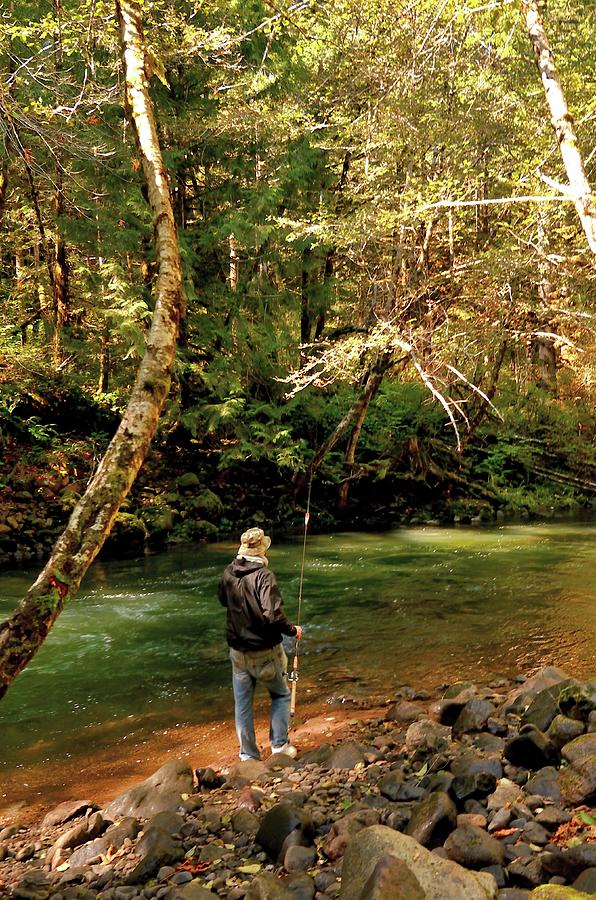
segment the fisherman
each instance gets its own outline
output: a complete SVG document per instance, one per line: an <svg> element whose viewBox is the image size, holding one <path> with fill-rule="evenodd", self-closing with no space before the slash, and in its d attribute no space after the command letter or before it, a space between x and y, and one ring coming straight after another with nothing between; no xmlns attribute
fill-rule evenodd
<svg viewBox="0 0 596 900"><path fill-rule="evenodd" d="M227 609L226 636L230 651L235 709L235 724L240 746L240 760L261 759L255 736L253 710L253 696L258 681L267 688L271 698L269 735L272 753L283 753L293 758L298 751L288 741L291 693L287 678L287 659L282 644L282 636L286 635L302 639L302 626L290 624L283 611L283 601L274 575L268 567L267 553L272 541L259 527L252 527L243 533L236 558L225 570L218 589L219 602Z"/></svg>

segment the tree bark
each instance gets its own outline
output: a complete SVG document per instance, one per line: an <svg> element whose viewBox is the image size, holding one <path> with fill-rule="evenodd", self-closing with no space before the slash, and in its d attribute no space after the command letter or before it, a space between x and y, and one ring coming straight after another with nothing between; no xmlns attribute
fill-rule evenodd
<svg viewBox="0 0 596 900"><path fill-rule="evenodd" d="M63 331L67 320L69 308L69 270L66 247L61 231L60 217L64 214L64 174L61 149L57 147L55 172L56 186L54 201L55 218L53 239L49 244L49 256L48 263L53 273L52 282L53 302L53 324L52 351L54 367L57 371L64 360L63 341ZM53 13L55 22L54 43L54 80L56 105L60 104L59 87L63 65L62 38L61 26L62 20L61 0L53 0Z"/></svg>
<svg viewBox="0 0 596 900"><path fill-rule="evenodd" d="M356 450L369 407L382 382L384 375L384 371L372 371L367 378L364 390L360 399L356 416L356 421L346 451L345 462L347 470L347 476L341 484L338 499L338 510L346 510L349 496L350 477L354 469Z"/></svg>
<svg viewBox="0 0 596 900"><path fill-rule="evenodd" d="M521 0L522 11L544 88L553 126L567 175L575 206L591 250L596 255L596 207L577 140L573 119L567 105L561 84L556 69L554 57L539 13L537 0Z"/></svg>
<svg viewBox="0 0 596 900"><path fill-rule="evenodd" d="M150 98L140 11L137 0L116 0L125 78L125 103L138 143L153 219L158 271L155 289L155 309L145 355L140 365L129 403L119 427L86 492L76 506L64 531L54 547L49 561L12 616L0 625L0 697L40 647L68 598L76 592L82 578L105 541L120 506L127 494L144 459L157 425L161 409L169 389L179 324L183 309L181 266L169 187L157 136Z"/></svg>
<svg viewBox="0 0 596 900"><path fill-rule="evenodd" d="M381 360L370 370L365 382L364 388L360 395L346 414L340 421L332 433L317 450L306 472L299 473L294 480L294 496L296 497L309 480L320 465L325 457L336 445L353 420L357 418L363 409L365 414L371 400L377 390L386 371L390 368L394 361L392 354L385 354ZM364 421L363 417L360 430Z"/></svg>

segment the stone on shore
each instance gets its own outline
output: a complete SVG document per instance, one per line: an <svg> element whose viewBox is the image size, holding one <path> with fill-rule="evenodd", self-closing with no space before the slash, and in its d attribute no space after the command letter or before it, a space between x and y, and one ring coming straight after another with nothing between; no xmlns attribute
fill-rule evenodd
<svg viewBox="0 0 596 900"><path fill-rule="evenodd" d="M59 825L86 813L88 811L94 811L98 809L97 805L85 800L77 801L72 801L68 800L61 803L46 814L41 823L43 828Z"/></svg>
<svg viewBox="0 0 596 900"><path fill-rule="evenodd" d="M265 815L262 820L256 836L256 840L273 860L282 861L286 851L290 845L310 846L314 838L314 826L310 817L301 810L286 802L280 802L273 806Z"/></svg>
<svg viewBox="0 0 596 900"><path fill-rule="evenodd" d="M435 791L427 796L413 807L411 817L405 832L423 846L432 848L441 845L452 830L456 827L457 815L457 809L449 795L441 791Z"/></svg>
<svg viewBox="0 0 596 900"><path fill-rule="evenodd" d="M472 824L463 824L458 827L449 835L444 846L449 858L463 866L478 869L494 865L502 865L504 858L504 846L496 839L492 837L483 829Z"/></svg>
<svg viewBox="0 0 596 900"><path fill-rule="evenodd" d="M360 900L364 889L380 860L389 855L401 860L415 877L422 889L425 900L496 900L498 893L497 885L493 876L487 873L470 872L450 860L445 860L423 848L416 840L379 824L365 829L355 836L346 849L342 869L342 885L340 893L341 900Z"/></svg>
<svg viewBox="0 0 596 900"><path fill-rule="evenodd" d="M183 799L182 795L191 793L193 789L193 772L187 761L174 760L164 765L147 779L126 791L109 804L104 811L105 817L113 820L123 817L149 818L163 811L175 811L180 805Z"/></svg>
<svg viewBox="0 0 596 900"><path fill-rule="evenodd" d="M578 804L589 803L596 798L596 733L589 733L578 737L563 747L562 756L570 765L559 773L558 781L563 798L569 803Z"/></svg>

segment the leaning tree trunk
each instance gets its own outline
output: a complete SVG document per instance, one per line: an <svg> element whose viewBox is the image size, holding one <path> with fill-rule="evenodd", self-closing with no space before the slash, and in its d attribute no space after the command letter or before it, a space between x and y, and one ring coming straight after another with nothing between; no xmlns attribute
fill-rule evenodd
<svg viewBox="0 0 596 900"><path fill-rule="evenodd" d="M294 480L294 499L298 495L312 477L326 456L334 448L354 419L358 420L360 413L364 410L364 416L360 425L360 431L371 400L377 391L384 375L394 362L393 355L387 351L376 364L369 370L363 390L352 406L338 424L334 430L318 449L306 471L297 474Z"/></svg>
<svg viewBox="0 0 596 900"><path fill-rule="evenodd" d="M381 385L384 375L384 371L374 371L369 374L361 397L356 416L356 421L347 448L345 458L345 465L347 469L347 475L341 484L338 499L338 509L343 511L347 508L349 496L350 482L354 469L357 447L370 404Z"/></svg>
<svg viewBox="0 0 596 900"><path fill-rule="evenodd" d="M573 119L569 111L555 65L554 56L549 44L539 12L537 0L522 0L522 10L544 88L551 116L551 120L560 148L575 206L591 250L596 254L596 207L577 140Z"/></svg>
<svg viewBox="0 0 596 900"><path fill-rule="evenodd" d="M126 106L138 143L153 219L158 270L154 313L146 350L122 421L87 490L75 508L65 530L56 543L49 561L20 604L13 616L0 625L0 697L40 647L68 598L73 595L109 533L121 503L126 496L145 457L169 388L179 323L183 307L181 267L169 187L157 136L150 98L139 7L136 0L116 0L125 77Z"/></svg>

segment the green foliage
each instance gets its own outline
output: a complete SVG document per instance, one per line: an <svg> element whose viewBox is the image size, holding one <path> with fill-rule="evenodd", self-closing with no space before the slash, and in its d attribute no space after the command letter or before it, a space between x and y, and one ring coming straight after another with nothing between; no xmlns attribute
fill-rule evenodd
<svg viewBox="0 0 596 900"><path fill-rule="evenodd" d="M593 265L571 203L526 203L448 208L435 204L544 193L537 169L560 182L563 173L530 50L514 7L422 1L397 14L390 0L362 0L273 11L265 3L160 1L143 7L156 115L177 221L187 303L175 376L161 433L162 447L202 453L219 478L260 467L277 473L285 488L292 473L302 472L357 399L370 366L390 351L395 358L367 412L356 455L356 475L372 482L398 475L419 484L461 473L517 505L526 494L558 491L561 504L572 502L573 488L546 486L537 469L563 470L593 481L594 449ZM96 455L103 449L128 396L138 358L144 352L156 275L151 219L137 153L120 101L120 62L111 6L103 0L62 5L59 53L55 52L56 8L24 2L6 13L0 47L6 73L1 92L5 137L2 160L7 188L0 198L3 253L0 276L0 444L16 439L42 451L75 426ZM587 157L594 110L594 11L569 0L552 0L545 19ZM59 239L65 243L69 280L65 322L57 324L48 263ZM557 383L543 389L536 334L556 334ZM326 486L343 483L349 427L321 466ZM466 449L460 461L445 407L456 417ZM505 419L499 424L470 384L488 392ZM550 297L541 300L537 285L549 283ZM190 537L197 526L178 523Z"/></svg>

